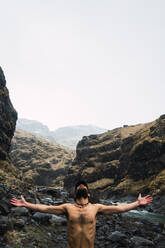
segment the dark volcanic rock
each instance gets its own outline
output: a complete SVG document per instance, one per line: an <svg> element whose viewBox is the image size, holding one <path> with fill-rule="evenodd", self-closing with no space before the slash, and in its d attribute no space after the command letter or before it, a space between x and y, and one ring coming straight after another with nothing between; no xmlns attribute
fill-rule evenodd
<svg viewBox="0 0 165 248"><path fill-rule="evenodd" d="M9 156L9 152L11 144L11 141L14 134L17 117L17 113L14 108L10 100L9 95L8 89L6 87L6 82L4 74L0 66L0 181L3 185L3 183L12 184L12 181L16 179L17 176L18 178L18 171L14 168L12 164Z"/></svg>
<svg viewBox="0 0 165 248"><path fill-rule="evenodd" d="M142 247L144 246L147 247L145 246L154 247L154 243L151 241L147 239L137 236L133 236L131 239L131 241L135 247L140 247L141 246Z"/></svg>
<svg viewBox="0 0 165 248"><path fill-rule="evenodd" d="M5 160L7 158L11 143L11 140L14 134L15 127L17 118L17 113L13 107L13 106L10 100L9 95L8 89L6 87L6 82L5 77L1 68L0 66L0 158L1 160Z"/></svg>
<svg viewBox="0 0 165 248"><path fill-rule="evenodd" d="M8 218L4 216L1 216L0 214L0 234L2 235L6 233L8 229Z"/></svg>
<svg viewBox="0 0 165 248"><path fill-rule="evenodd" d="M29 212L27 208L23 207L15 207L17 208L12 208L11 211L12 215L15 216L28 216L29 214Z"/></svg>
<svg viewBox="0 0 165 248"><path fill-rule="evenodd" d="M52 216L51 215L46 213L42 213L36 212L33 216L32 218L36 221L41 224L49 224L50 222L50 220Z"/></svg>

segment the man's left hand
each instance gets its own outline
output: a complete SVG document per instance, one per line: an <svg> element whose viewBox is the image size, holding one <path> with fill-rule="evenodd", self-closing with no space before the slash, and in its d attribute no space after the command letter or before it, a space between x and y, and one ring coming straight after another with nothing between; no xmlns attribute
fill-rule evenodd
<svg viewBox="0 0 165 248"><path fill-rule="evenodd" d="M145 196L146 197L142 197L140 193L138 197L139 206L140 205L146 205L152 202L153 198L149 195Z"/></svg>

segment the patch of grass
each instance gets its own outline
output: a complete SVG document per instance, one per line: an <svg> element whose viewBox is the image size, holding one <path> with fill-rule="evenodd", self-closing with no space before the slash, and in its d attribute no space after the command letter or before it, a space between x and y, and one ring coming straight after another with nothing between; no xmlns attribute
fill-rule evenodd
<svg viewBox="0 0 165 248"><path fill-rule="evenodd" d="M5 235L6 243L9 243L7 244L12 245L12 248L24 248L28 247L41 248L55 247L55 236L61 233L61 231L54 225L53 224L48 226L40 225L37 224L33 225L26 225L26 232L22 231L23 230L19 231L14 230L12 231L8 231Z"/></svg>
<svg viewBox="0 0 165 248"><path fill-rule="evenodd" d="M152 189L154 193L153 193L154 195L159 194L163 194L165 191L165 170L161 171L154 179L150 184L150 188Z"/></svg>
<svg viewBox="0 0 165 248"><path fill-rule="evenodd" d="M89 174L93 174L91 173L95 172L96 169L91 167L89 167L83 170L83 174L86 174L84 175Z"/></svg>
<svg viewBox="0 0 165 248"><path fill-rule="evenodd" d="M131 193L134 194L145 192L146 190L150 191L151 190L150 185L150 184L152 180L151 178L143 179L145 180L134 181L134 180L130 178L126 178L122 180L115 188L115 190L119 191L125 194Z"/></svg>
<svg viewBox="0 0 165 248"><path fill-rule="evenodd" d="M6 240L8 244L10 244L14 245L14 248L20 248L23 247L19 245L21 245L21 240L18 235L19 233L18 231L14 230L12 231L8 231L5 235Z"/></svg>
<svg viewBox="0 0 165 248"><path fill-rule="evenodd" d="M112 178L102 178L102 179L95 181L97 182L89 183L88 185L90 189L102 189L108 186L113 184L114 183L114 179Z"/></svg>

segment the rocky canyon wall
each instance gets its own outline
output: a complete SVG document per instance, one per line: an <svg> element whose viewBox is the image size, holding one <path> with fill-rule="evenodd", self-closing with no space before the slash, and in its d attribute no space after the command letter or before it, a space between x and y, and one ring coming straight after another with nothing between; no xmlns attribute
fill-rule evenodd
<svg viewBox="0 0 165 248"><path fill-rule="evenodd" d="M17 174L16 170L13 166L9 157L9 153L11 142L11 140L14 134L16 123L17 117L17 113L12 104L10 100L9 93L9 92L6 86L6 80L2 69L0 66L0 174L1 184L2 182L6 183L10 183L10 177L14 179Z"/></svg>
<svg viewBox="0 0 165 248"><path fill-rule="evenodd" d="M77 155L72 165L69 170L68 175L65 179L65 187L71 187L80 178L86 179L89 184L90 189L99 191L103 194L107 195L130 194L136 194L140 191L142 193L150 193L154 195L165 193L165 118L165 114L153 122L132 126L125 126L111 130L103 134L84 137L79 143L77 147Z"/></svg>

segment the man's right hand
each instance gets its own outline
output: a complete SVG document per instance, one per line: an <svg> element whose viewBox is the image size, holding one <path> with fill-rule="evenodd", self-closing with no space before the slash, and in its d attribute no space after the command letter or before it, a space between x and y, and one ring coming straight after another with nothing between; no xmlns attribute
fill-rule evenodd
<svg viewBox="0 0 165 248"><path fill-rule="evenodd" d="M11 199L11 201L10 201L12 205L14 205L18 207L25 207L35 211L46 213L48 213L57 215L61 215L66 213L66 209L68 205L69 204L62 204L58 206L53 206L55 205L51 206L50 204L50 206L43 204L34 204L26 201L22 195L21 194L21 199L19 200L15 198Z"/></svg>
<svg viewBox="0 0 165 248"><path fill-rule="evenodd" d="M21 199L19 200L15 198L11 199L11 201L10 201L12 205L14 205L20 207L26 207L26 202L23 196L21 194Z"/></svg>

